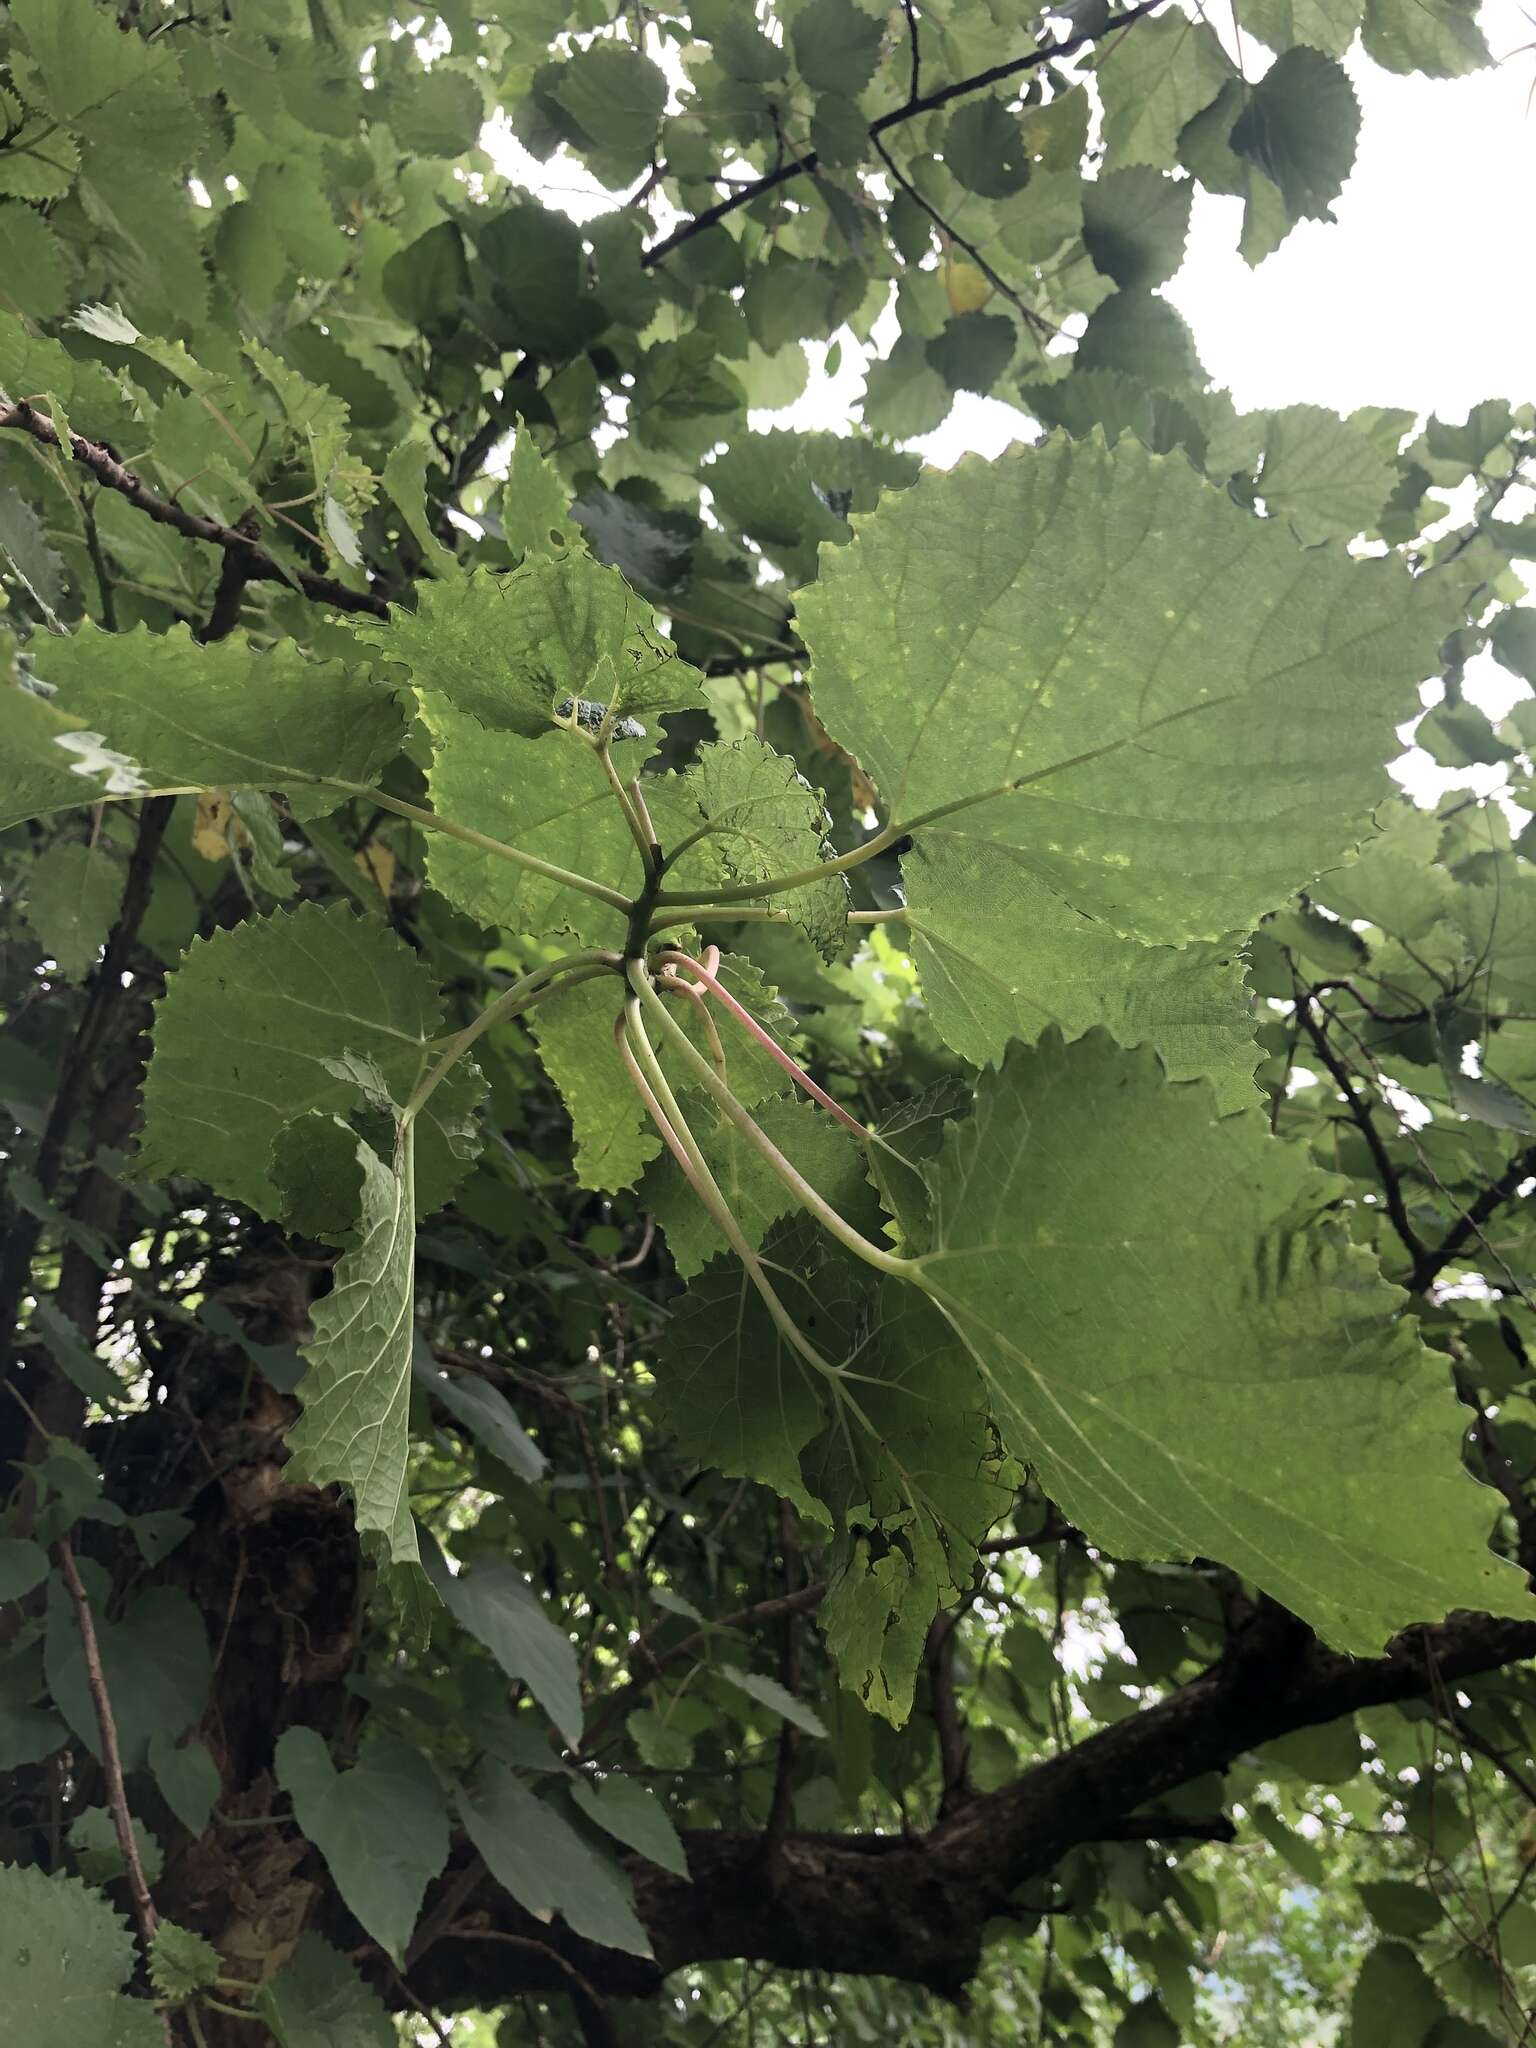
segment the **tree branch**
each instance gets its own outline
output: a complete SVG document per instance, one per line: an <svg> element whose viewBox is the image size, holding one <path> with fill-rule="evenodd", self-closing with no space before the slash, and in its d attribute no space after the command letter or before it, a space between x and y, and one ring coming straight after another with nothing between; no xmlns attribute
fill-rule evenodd
<svg viewBox="0 0 1536 2048"><path fill-rule="evenodd" d="M298 587L306 597L342 611L388 618L388 603L375 593L355 591L334 577L282 564L237 528L194 513L155 493L104 446L70 431L67 452L105 486L117 492L152 519L188 537L242 556L245 582L274 581ZM0 407L0 428L22 431L44 445L61 446L60 437L52 421L25 401Z"/></svg>
<svg viewBox="0 0 1536 2048"><path fill-rule="evenodd" d="M1034 68L1070 56L1082 48L1127 27L1154 11L1164 0L1142 0L1139 4L1111 17L1096 29L1086 30L920 96L914 93L871 123L867 132L878 148L878 138L892 127ZM641 252L641 262L650 267L733 212L795 177L818 170L820 159L814 150L775 166L773 170L731 192L727 197L683 223L670 234Z"/></svg>
<svg viewBox="0 0 1536 2048"><path fill-rule="evenodd" d="M1049 1876L1070 1848L1107 1839L1221 1840L1229 1837L1225 1817L1163 1815L1154 1802L1282 1735L1366 1708L1434 1694L1437 1687L1536 1655L1536 1624L1470 1614L1402 1632L1377 1659L1331 1652L1297 1619L1268 1601L1257 1609L1221 1662L1193 1681L958 1810L924 1836L793 1833L777 1846L778 1883L764 1887L760 1833L685 1832L691 1878L678 1880L637 1857L624 1859L657 1957L654 1965L582 1942L559 1925L541 1930L505 1896L489 1903L497 1925L520 1933L533 1975L507 1974L511 1949L441 1943L424 1962L416 1993L440 2009L499 2003L521 1986L551 1988L574 1966L599 1993L648 1996L678 1966L728 1959L904 1979L945 1995L958 1995L979 1966L985 1922L1008 1909L1021 1887Z"/></svg>
<svg viewBox="0 0 1536 2048"><path fill-rule="evenodd" d="M1419 1275L1433 1255L1413 1227L1406 1210L1400 1176L1375 1125L1369 1106L1358 1092L1350 1070L1328 1040L1325 1027L1314 1014L1315 994L1310 990L1297 989L1297 1013L1311 1043L1346 1102L1351 1118L1368 1148L1380 1181L1388 1216L1412 1263L1411 1287L1417 1292L1430 1283Z"/></svg>
<svg viewBox="0 0 1536 2048"><path fill-rule="evenodd" d="M1501 1175L1485 1189L1448 1230L1438 1246L1424 1249L1415 1269L1413 1284L1416 1289L1428 1288L1446 1265L1452 1263L1469 1241L1474 1240L1499 1208L1513 1196L1522 1182L1536 1174L1536 1145L1518 1154Z"/></svg>

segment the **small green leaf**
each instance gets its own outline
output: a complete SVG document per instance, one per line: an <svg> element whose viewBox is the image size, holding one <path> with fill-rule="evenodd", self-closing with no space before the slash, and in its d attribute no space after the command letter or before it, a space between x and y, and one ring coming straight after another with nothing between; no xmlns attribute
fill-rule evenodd
<svg viewBox="0 0 1536 2048"><path fill-rule="evenodd" d="M559 1911L575 1933L604 1946L647 1957L652 1954L649 1938L634 1913L629 1888L620 1870L583 1841L548 1801L539 1799L519 1783L502 1764L489 1764L481 1769L473 1790L461 1786L457 1801L464 1826L494 1876L533 1917L546 1923Z"/></svg>
<svg viewBox="0 0 1536 2048"><path fill-rule="evenodd" d="M514 439L506 484L501 497L502 528L506 542L514 557L560 554L570 543L571 503L557 472L541 453L526 426L519 428Z"/></svg>
<svg viewBox="0 0 1536 2048"><path fill-rule="evenodd" d="M209 1749L194 1737L180 1744L163 1730L156 1730L149 1739L148 1762L159 1790L176 1817L195 1838L205 1831L220 1789L220 1774Z"/></svg>
<svg viewBox="0 0 1536 2048"><path fill-rule="evenodd" d="M112 1815L105 1806L86 1808L71 1823L68 1839L80 1875L92 1884L104 1884L125 1874L126 1868ZM147 1884L153 1885L162 1874L164 1863L163 1851L157 1838L135 1817L131 1821L134 1842Z"/></svg>
<svg viewBox="0 0 1536 2048"><path fill-rule="evenodd" d="M0 1537L0 1605L20 1600L46 1578L49 1570L46 1552L31 1539Z"/></svg>
<svg viewBox="0 0 1536 2048"><path fill-rule="evenodd" d="M1361 112L1353 88L1341 66L1315 49L1300 47L1285 51L1250 92L1247 105L1230 132L1233 151L1255 164L1280 190L1291 218L1326 218L1353 165Z"/></svg>
<svg viewBox="0 0 1536 2048"><path fill-rule="evenodd" d="M1166 170L1174 164L1180 130L1216 97L1232 74L1232 67L1212 29L1176 11L1136 23L1134 32L1114 37L1102 49L1095 67L1104 109L1104 138L1107 162L1114 169L1139 163Z"/></svg>
<svg viewBox="0 0 1536 2048"><path fill-rule="evenodd" d="M805 82L820 92L833 92L855 99L872 78L882 39L882 24L852 0L809 0L794 16L790 31L796 66Z"/></svg>
<svg viewBox="0 0 1536 2048"><path fill-rule="evenodd" d="M423 1561L429 1580L458 1622L488 1648L510 1680L525 1684L573 1749L580 1743L583 1722L580 1672L575 1650L567 1634L551 1618L521 1572L511 1563L488 1558L456 1574L429 1533L424 1533Z"/></svg>
<svg viewBox="0 0 1536 2048"><path fill-rule="evenodd" d="M1032 172L1021 121L996 96L984 95L963 101L950 118L943 137L942 150L945 165L963 187L988 199L1006 199L1024 188Z"/></svg>
<svg viewBox="0 0 1536 2048"><path fill-rule="evenodd" d="M471 1372L450 1374L439 1369L429 1354L419 1349L412 1364L417 1382L433 1395L468 1431L477 1442L525 1482L536 1483L546 1472L549 1460L527 1434L508 1400L495 1386Z"/></svg>
<svg viewBox="0 0 1536 2048"><path fill-rule="evenodd" d="M321 1736L309 1727L291 1727L277 1740L274 1768L279 1786L290 1795L297 1825L321 1853L349 1910L398 1965L411 1938L427 1885L441 1870L449 1849L448 1819L432 1768L422 1753L390 1737L374 1741L352 1769L337 1771Z"/></svg>
<svg viewBox="0 0 1536 2048"><path fill-rule="evenodd" d="M731 1665L722 1665L717 1668L719 1677L782 1719L814 1737L825 1738L828 1731L819 1716L775 1679Z"/></svg>
<svg viewBox="0 0 1536 2048"><path fill-rule="evenodd" d="M206 1939L172 1921L161 1919L158 1925L149 1958L150 1979L157 1993L175 2003L179 2003L216 1984L222 1968L222 1960L217 1949Z"/></svg>
<svg viewBox="0 0 1536 2048"><path fill-rule="evenodd" d="M279 2048L396 2048L398 2037L392 2020L376 1996L362 1981L352 1964L313 1933L304 1933L285 1965L256 1992L253 2013L271 2029Z"/></svg>
<svg viewBox="0 0 1536 2048"><path fill-rule="evenodd" d="M44 950L69 980L82 980L91 969L117 917L123 890L123 869L105 848L73 841L56 841L32 864L27 877L26 917Z"/></svg>
<svg viewBox="0 0 1536 2048"><path fill-rule="evenodd" d="M666 77L650 59L627 45L597 39L553 69L547 90L577 125L590 146L642 167L653 152L668 93Z"/></svg>
<svg viewBox="0 0 1536 2048"><path fill-rule="evenodd" d="M142 1767L152 1738L158 1730L174 1740L200 1716L206 1700L212 1662L203 1618L186 1594L165 1586L148 1589L129 1602L120 1620L107 1619L97 1606L94 1615L95 1631L125 1771ZM99 1756L99 1725L89 1687L73 1604L57 1576L50 1585L45 1659L49 1690L58 1709L93 1756Z"/></svg>
<svg viewBox="0 0 1536 2048"><path fill-rule="evenodd" d="M1018 329L1010 316L975 311L954 316L948 320L940 334L926 342L926 358L950 388L986 395L1010 365L1018 342Z"/></svg>
<svg viewBox="0 0 1536 2048"><path fill-rule="evenodd" d="M577 1806L598 1827L660 1867L685 1880L689 1874L686 1852L668 1815L656 1794L636 1780L611 1774L599 1782L581 1776L571 1783L570 1794Z"/></svg>

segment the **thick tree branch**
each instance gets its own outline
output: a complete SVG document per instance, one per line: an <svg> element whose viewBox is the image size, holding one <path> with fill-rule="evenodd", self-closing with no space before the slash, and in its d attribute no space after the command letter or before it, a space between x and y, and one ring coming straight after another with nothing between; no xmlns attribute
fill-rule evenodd
<svg viewBox="0 0 1536 2048"><path fill-rule="evenodd" d="M1373 1706L1436 1694L1436 1689L1536 1654L1536 1624L1468 1614L1404 1632L1376 1659L1331 1652L1296 1619L1265 1602L1220 1664L1157 1702L1036 1766L1010 1785L972 1800L925 1836L794 1834L777 1845L774 1888L763 1883L763 1836L723 1831L685 1833L691 1878L682 1882L638 1858L626 1859L640 1914L655 1944L655 1964L595 1948L557 1927L540 1929L503 1896L481 1910L478 1939L444 1940L424 1959L413 1988L432 2005L454 2009L499 2002L517 1990L565 1988L573 1967L601 1994L646 1995L683 1964L736 1959L780 1967L894 1976L954 1996L979 1966L984 1923L1009 1907L1021 1887L1049 1876L1069 1849L1094 1841L1137 1839L1221 1840L1228 1830L1220 1815L1188 1819L1158 1812L1157 1800L1284 1734ZM496 1942L496 1929L518 1935L517 1949Z"/></svg>
<svg viewBox="0 0 1536 2048"><path fill-rule="evenodd" d="M355 591L334 577L282 564L237 528L192 512L153 491L105 447L71 431L68 450L74 460L152 519L188 537L240 555L244 565L243 582L275 581L298 587L306 597L341 611L388 617L387 601L373 593ZM44 445L61 446L54 422L25 401L0 407L0 428L22 431Z"/></svg>
<svg viewBox="0 0 1536 2048"><path fill-rule="evenodd" d="M1083 31L923 95L910 94L907 100L878 117L868 128L869 137L878 144L878 138L893 127L1034 68L1064 58L1135 23L1161 5L1164 0L1142 0L1139 4L1107 19L1099 28ZM660 262L673 251L740 208L796 177L818 170L820 159L814 150L775 166L772 170L732 191L727 197L683 223L670 234L641 252L641 262L649 266Z"/></svg>

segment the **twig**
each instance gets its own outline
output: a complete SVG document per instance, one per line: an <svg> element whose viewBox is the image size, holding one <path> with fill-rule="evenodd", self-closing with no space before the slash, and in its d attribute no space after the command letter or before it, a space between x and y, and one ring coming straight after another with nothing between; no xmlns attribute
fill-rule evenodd
<svg viewBox="0 0 1536 2048"><path fill-rule="evenodd" d="M1087 45L1131 25L1161 5L1163 0L1142 0L1140 4L1108 19L1100 26L1044 46L922 96L912 96L871 123L868 132L872 140L897 125L1021 73L1069 56ZM682 224L676 230L640 253L645 266L655 265L679 247L741 207L791 179L819 169L819 155L814 150L782 163Z"/></svg>
<svg viewBox="0 0 1536 2048"><path fill-rule="evenodd" d="M950 241L962 249L995 289L1013 305L1032 332L1044 339L1053 338L1059 331L1055 325L1033 308L1014 290L981 252L977 245L961 234L946 217L898 167L880 138L872 132L870 139L890 178L931 217Z"/></svg>
<svg viewBox="0 0 1536 2048"><path fill-rule="evenodd" d="M1318 1055L1340 1091L1375 1164L1389 1218L1412 1263L1411 1284L1416 1290L1429 1283L1418 1276L1434 1255L1419 1236L1408 1217L1399 1174L1376 1127L1369 1106L1359 1093L1349 1069L1330 1043L1324 1026L1313 1013L1317 1000L1312 991L1297 989L1297 1014Z"/></svg>
<svg viewBox="0 0 1536 2048"><path fill-rule="evenodd" d="M372 592L359 592L332 577L281 563L237 528L186 510L152 490L104 446L70 430L67 452L107 487L119 493L150 518L189 537L241 555L246 563L245 582L274 581L298 587L306 597L342 611L388 618L387 601ZM18 429L46 446L64 446L52 421L25 400L0 407L0 429Z"/></svg>
<svg viewBox="0 0 1536 2048"><path fill-rule="evenodd" d="M141 1862L129 1812L116 1724L102 1665L93 1617L68 1536L63 1536L54 1544L55 1559L74 1605L88 1685L100 1733L103 1769L106 1777L109 1809L126 1870L132 1906L146 1956L153 1944L159 1923Z"/></svg>

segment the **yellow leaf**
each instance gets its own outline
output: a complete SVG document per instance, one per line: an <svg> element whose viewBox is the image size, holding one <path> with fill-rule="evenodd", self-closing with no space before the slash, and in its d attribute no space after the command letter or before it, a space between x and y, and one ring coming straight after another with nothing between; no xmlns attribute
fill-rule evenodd
<svg viewBox="0 0 1536 2048"><path fill-rule="evenodd" d="M944 282L951 309L956 315L980 310L992 296L993 287L979 268L970 262L947 257L944 266Z"/></svg>
<svg viewBox="0 0 1536 2048"><path fill-rule="evenodd" d="M197 797L195 821L191 837L194 850L204 859L215 862L229 858L231 851L229 833L233 815L230 793L226 788L203 791Z"/></svg>
<svg viewBox="0 0 1536 2048"><path fill-rule="evenodd" d="M391 895L396 871L396 856L388 846L378 841L370 841L354 855L356 864L365 877L373 882L387 902Z"/></svg>

